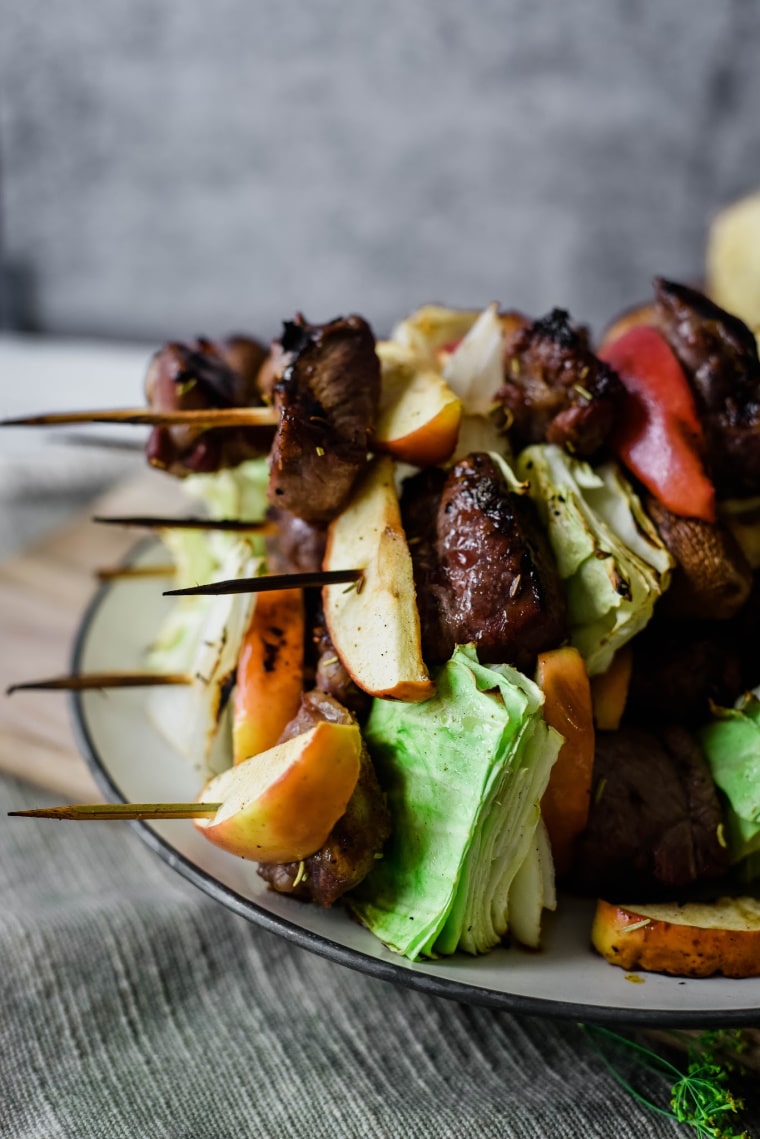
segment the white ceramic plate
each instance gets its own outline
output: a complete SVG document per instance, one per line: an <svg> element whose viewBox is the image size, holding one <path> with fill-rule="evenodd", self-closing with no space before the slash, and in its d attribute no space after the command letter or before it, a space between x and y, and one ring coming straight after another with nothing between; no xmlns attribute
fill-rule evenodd
<svg viewBox="0 0 760 1139"><path fill-rule="evenodd" d="M545 949L538 953L502 948L478 960L462 956L416 965L393 954L339 908L327 912L268 891L252 864L227 855L206 841L188 820L134 824L147 844L174 869L228 908L304 947L358 970L438 995L535 1014L634 1024L696 1026L749 1024L760 1020L760 979L681 980L653 974L628 975L604 962L589 949L591 904L562 898L558 912L546 922ZM106 796L113 801L184 801L196 798L200 777L169 746L148 720L146 689L73 694L74 720L82 751ZM171 601L161 596L162 585L158 579L124 579L102 588L85 616L75 648L73 666L76 671L137 667ZM151 547L142 546L136 558L147 562L155 556Z"/></svg>

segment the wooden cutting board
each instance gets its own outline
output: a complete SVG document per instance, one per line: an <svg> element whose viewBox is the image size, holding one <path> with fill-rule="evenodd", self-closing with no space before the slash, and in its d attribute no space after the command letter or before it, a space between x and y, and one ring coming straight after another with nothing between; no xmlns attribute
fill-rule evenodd
<svg viewBox="0 0 760 1139"><path fill-rule="evenodd" d="M129 482L107 492L60 529L0 565L0 685L3 693L10 683L68 673L74 636L86 606L98 586L96 569L116 565L145 532L95 524L91 520L92 515L149 514L171 513L187 505L173 480L146 469ZM50 790L58 798L76 801L99 801L102 797L76 747L69 721L68 696L60 692L19 692L10 697L0 695L0 769Z"/></svg>

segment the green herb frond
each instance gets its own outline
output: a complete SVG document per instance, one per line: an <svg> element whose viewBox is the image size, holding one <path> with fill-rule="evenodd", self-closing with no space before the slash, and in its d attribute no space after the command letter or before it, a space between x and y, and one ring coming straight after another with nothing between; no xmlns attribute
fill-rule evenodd
<svg viewBox="0 0 760 1139"><path fill-rule="evenodd" d="M674 1038L687 1043L687 1069L685 1073L669 1060L637 1041L600 1026L580 1024L581 1028L607 1069L617 1082L642 1105L655 1112L692 1127L700 1139L750 1139L746 1131L736 1131L732 1125L737 1121L728 1117L738 1115L745 1104L730 1091L729 1076L741 1066L723 1058L724 1051L741 1052L747 1048L747 1040L741 1030L720 1029L703 1033L695 1040L673 1033ZM643 1094L625 1077L609 1054L610 1050L627 1053L639 1068L658 1074L672 1081L670 1110L660 1107Z"/></svg>

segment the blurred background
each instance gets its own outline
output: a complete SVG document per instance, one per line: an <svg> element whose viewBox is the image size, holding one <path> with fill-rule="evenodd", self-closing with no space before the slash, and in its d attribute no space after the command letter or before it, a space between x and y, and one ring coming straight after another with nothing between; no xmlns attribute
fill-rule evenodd
<svg viewBox="0 0 760 1139"><path fill-rule="evenodd" d="M743 0L570 0L555 4L497 0L282 1L92 0L0 0L0 195L3 327L58 335L145 341L243 329L269 338L297 308L316 322L353 309L366 316L379 334L423 300L475 306L493 300L538 315L557 304L597 329L620 308L646 297L654 273L700 280L707 224L715 210L760 183L758 140L760 5Z"/></svg>

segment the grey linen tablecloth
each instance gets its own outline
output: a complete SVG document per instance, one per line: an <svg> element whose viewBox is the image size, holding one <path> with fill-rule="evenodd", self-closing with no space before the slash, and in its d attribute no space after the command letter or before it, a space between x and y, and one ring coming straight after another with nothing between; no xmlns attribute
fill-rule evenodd
<svg viewBox="0 0 760 1139"><path fill-rule="evenodd" d="M18 1139L160 1136L384 1137L410 1136L510 1139L537 1136L677 1136L683 1129L639 1106L610 1076L577 1027L456 1004L378 981L317 957L239 919L171 873L123 823L67 824L0 819L0 1084L0 1134ZM25 786L3 780L3 805L17 809L51 799ZM643 1082L662 1100L666 1082L652 1076Z"/></svg>
<svg viewBox="0 0 760 1139"><path fill-rule="evenodd" d="M174 874L147 849L127 824L66 824L6 818L3 810L0 832L0 1135L20 1139L159 1136L384 1137L519 1137L540 1136L661 1137L682 1135L686 1129L643 1108L615 1082L578 1027L449 1002L390 985L321 959L236 917ZM56 459L54 505L60 518L83 499L79 461L71 458L70 494L66 493L68 461ZM1 806L9 810L51 803L50 795L3 777ZM639 1087L666 1103L667 1083L655 1075L636 1078ZM0 501L0 532L7 531L16 498L10 491ZM123 468L103 460L96 475L102 482Z"/></svg>

